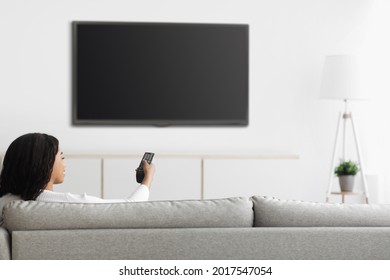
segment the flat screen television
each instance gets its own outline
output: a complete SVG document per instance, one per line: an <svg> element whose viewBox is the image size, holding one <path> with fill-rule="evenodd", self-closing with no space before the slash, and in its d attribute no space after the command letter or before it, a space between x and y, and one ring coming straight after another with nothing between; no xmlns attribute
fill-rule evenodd
<svg viewBox="0 0 390 280"><path fill-rule="evenodd" d="M78 21L72 22L73 90L73 124L80 125L86 124L109 125L154 125L158 126L179 125L214 125L243 126L248 125L248 88L249 24L158 23L124 22L94 22Z"/></svg>

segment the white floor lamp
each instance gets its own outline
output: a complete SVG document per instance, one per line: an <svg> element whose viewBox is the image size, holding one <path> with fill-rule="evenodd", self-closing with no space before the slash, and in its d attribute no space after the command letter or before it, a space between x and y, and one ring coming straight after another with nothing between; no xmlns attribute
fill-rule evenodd
<svg viewBox="0 0 390 280"><path fill-rule="evenodd" d="M362 95L359 84L360 83L358 63L356 56L348 55L334 55L325 57L320 97L326 99L336 99L343 100L345 104L345 108L344 112L339 114L336 134L333 152L332 163L330 174L326 200L328 202L330 198L332 186L333 186L334 172L336 165L336 157L338 150L341 123L343 122L342 161L346 160L346 129L348 121L351 121L356 148L364 190L365 202L368 203L368 190L367 181L365 175L365 168L362 159L358 136L352 114L348 108L348 103L350 100L365 99Z"/></svg>

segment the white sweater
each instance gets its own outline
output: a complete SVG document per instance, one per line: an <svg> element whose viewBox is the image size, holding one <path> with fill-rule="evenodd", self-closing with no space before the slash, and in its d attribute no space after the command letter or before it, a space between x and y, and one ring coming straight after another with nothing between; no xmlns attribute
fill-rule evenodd
<svg viewBox="0 0 390 280"><path fill-rule="evenodd" d="M130 202L143 201L147 201L149 197L149 188L144 185L140 185L128 198L122 199L104 199L94 196L90 196L85 193L81 195L77 194L56 192L44 190L37 198L36 201L55 202L65 202L88 203L109 203Z"/></svg>
<svg viewBox="0 0 390 280"><path fill-rule="evenodd" d="M145 185L140 185L128 198L122 199L104 199L97 197L88 195L85 193L81 195L68 193L64 193L44 190L37 198L36 201L55 202L62 202L85 203L115 203L126 202L147 201L149 197L149 188ZM2 211L5 205L10 202L14 200L20 200L20 197L12 194L8 194L0 197L0 227L3 224Z"/></svg>

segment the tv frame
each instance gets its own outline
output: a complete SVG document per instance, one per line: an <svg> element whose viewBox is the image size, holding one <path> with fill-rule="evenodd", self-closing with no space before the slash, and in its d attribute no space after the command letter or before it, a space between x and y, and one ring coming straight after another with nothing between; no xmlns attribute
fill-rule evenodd
<svg viewBox="0 0 390 280"><path fill-rule="evenodd" d="M193 23L171 22L132 22L110 21L71 21L72 28L71 33L72 41L72 91L72 124L75 125L111 126L156 126L160 127L173 126L227 126L240 127L249 125L249 24L237 23ZM247 79L246 88L246 114L245 119L231 120L181 120L177 119L173 120L165 120L161 119L155 120L119 120L121 119L113 120L78 119L77 114L77 55L77 26L83 24L92 24L113 25L118 24L139 25L137 24L146 25L208 25L231 26L239 26L246 27L247 52L246 69L246 75Z"/></svg>

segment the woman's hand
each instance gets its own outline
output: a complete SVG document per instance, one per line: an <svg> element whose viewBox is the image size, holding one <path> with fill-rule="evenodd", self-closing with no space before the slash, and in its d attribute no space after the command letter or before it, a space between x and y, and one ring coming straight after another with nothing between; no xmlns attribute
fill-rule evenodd
<svg viewBox="0 0 390 280"><path fill-rule="evenodd" d="M155 167L153 163L149 164L145 159L144 161L143 159L144 180L143 178L142 184L145 185L150 188L154 175L155 171Z"/></svg>

